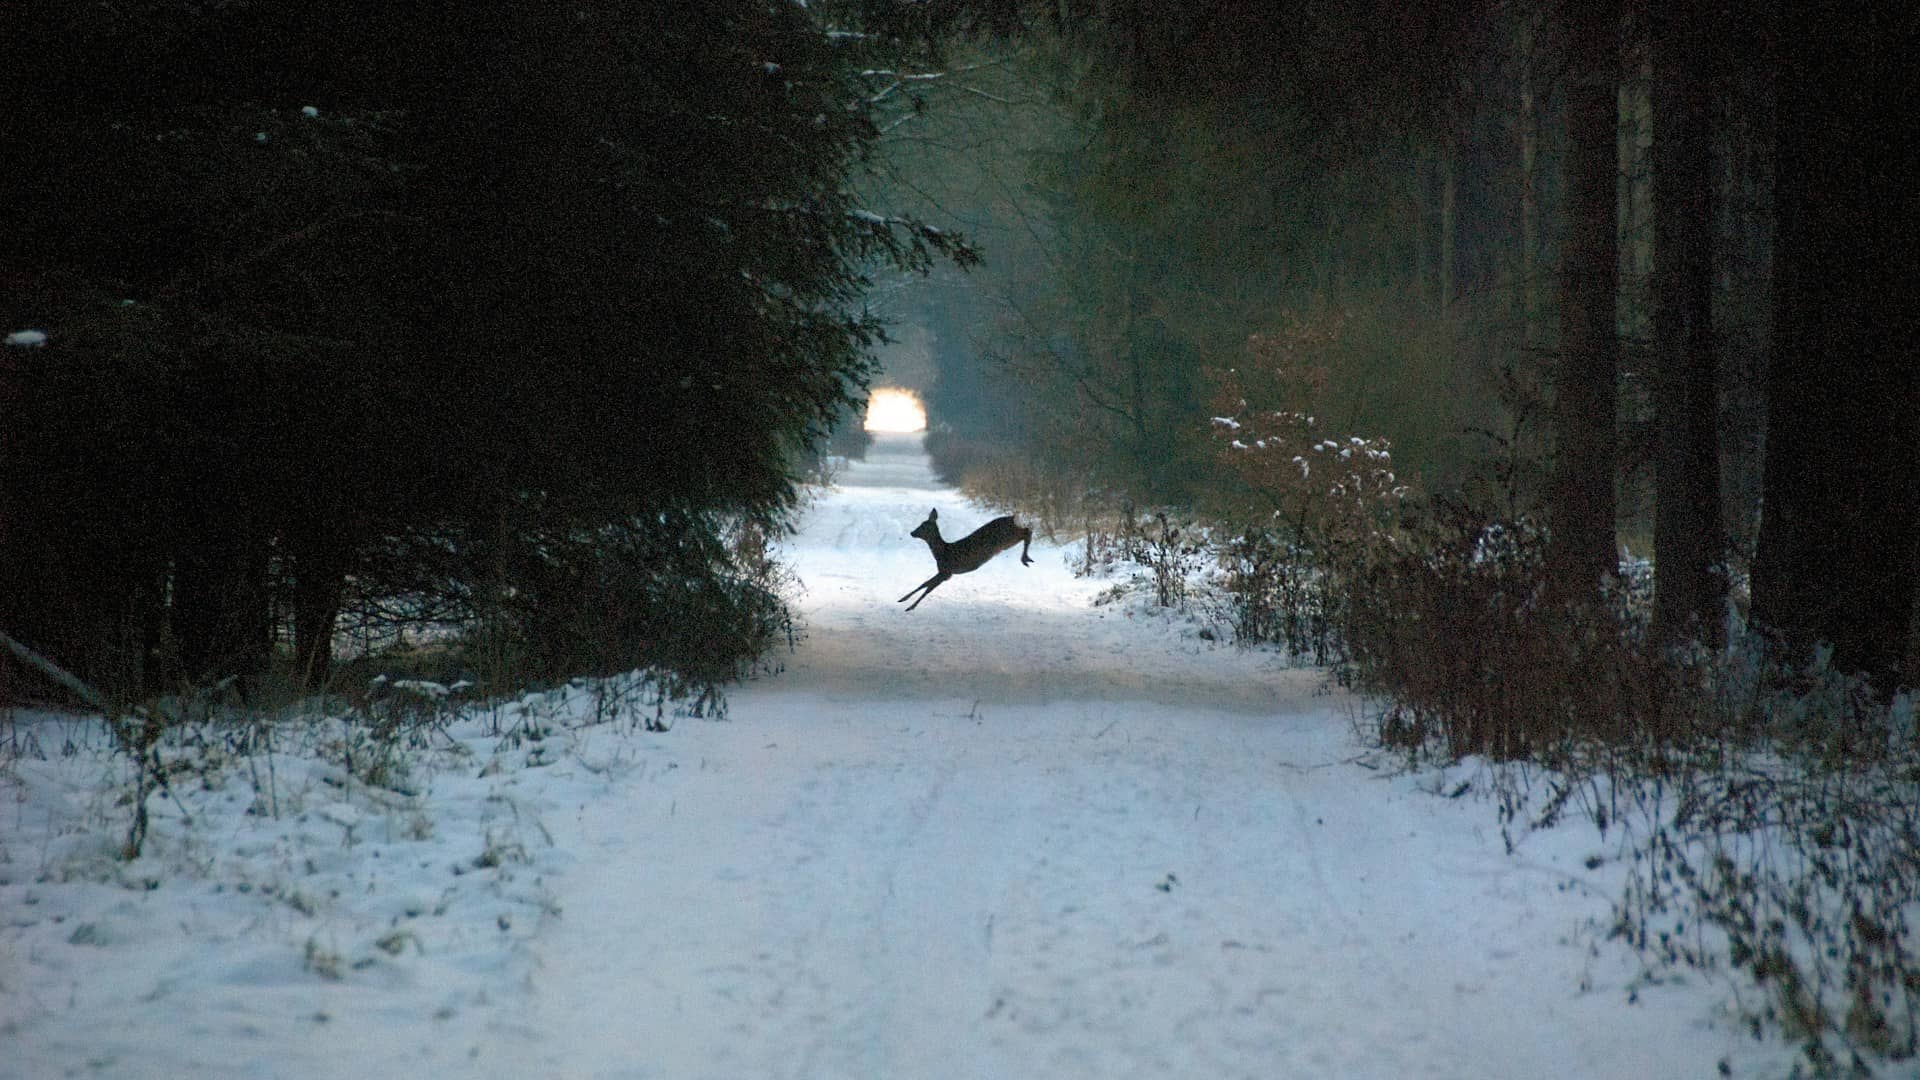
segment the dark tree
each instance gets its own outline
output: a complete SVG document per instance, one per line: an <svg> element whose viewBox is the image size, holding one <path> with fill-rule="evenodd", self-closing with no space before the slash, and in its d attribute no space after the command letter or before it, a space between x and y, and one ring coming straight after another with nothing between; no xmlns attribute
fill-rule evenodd
<svg viewBox="0 0 1920 1080"><path fill-rule="evenodd" d="M1552 530L1548 555L1551 581L1560 595L1575 601L1593 596L1603 580L1616 574L1615 513L1618 282L1616 209L1619 62L1622 12L1619 0L1567 4L1563 9L1567 59L1566 89L1565 234L1561 253L1559 361L1555 409L1556 444L1550 508Z"/></svg>
<svg viewBox="0 0 1920 1080"><path fill-rule="evenodd" d="M1714 206L1710 132L1711 90L1707 61L1718 44L1712 37L1711 8L1706 5L1657 3L1650 6L1654 118L1652 156L1655 234L1654 271L1656 502L1654 539L1656 559L1655 633L1670 643L1691 637L1713 646L1723 639L1724 578L1714 570L1724 556L1718 435L1717 354L1712 318Z"/></svg>
<svg viewBox="0 0 1920 1080"><path fill-rule="evenodd" d="M1914 99L1916 15L1910 8L1859 5L1848 18L1822 6L1782 5L1777 15L1774 311L1762 519L1753 578L1752 613L1757 624L1778 634L1794 659L1818 642L1830 644L1835 668L1867 674L1884 689L1897 681L1914 611L1916 532L1920 519L1920 401L1916 401L1920 307L1913 299L1920 282L1919 178L1911 117L1888 103Z"/></svg>
<svg viewBox="0 0 1920 1080"><path fill-rule="evenodd" d="M783 612L733 540L769 531L796 502L796 468L861 398L881 324L861 304L872 266L923 269L941 252L967 258L959 239L865 209L849 183L877 134L860 72L886 43L829 33L807 6L722 0L670 7L628 0L586 0L560 8L481 0L452 17L416 6L362 2L82 5L37 0L11 9L0 52L10 91L0 136L12 183L0 210L0 320L46 331L45 346L0 350L0 626L88 675L128 690L256 671L289 626L297 679L324 682L337 619L346 607L494 624L549 668L700 667L703 677L753 655ZM590 659L562 645L593 642Z"/></svg>

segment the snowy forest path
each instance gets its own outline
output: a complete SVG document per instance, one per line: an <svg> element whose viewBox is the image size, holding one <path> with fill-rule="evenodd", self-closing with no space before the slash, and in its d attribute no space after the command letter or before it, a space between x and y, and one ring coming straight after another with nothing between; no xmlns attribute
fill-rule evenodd
<svg viewBox="0 0 1920 1080"><path fill-rule="evenodd" d="M1439 1077L1703 1075L1713 1063L1691 1059L1676 1072L1670 1049L1698 1036L1696 1012L1623 1011L1629 964L1593 958L1565 898L1586 852L1576 846L1509 857L1483 804L1436 798L1411 778L1357 765L1348 699L1323 693L1322 676L1200 639L1178 623L1090 605L1101 586L1072 577L1058 548L1036 542L1034 567L1005 557L951 583L910 615L892 599L928 573L926 548L906 535L935 504L960 532L987 518L935 483L916 444L883 443L811 510L791 549L805 585L806 638L784 671L735 691L729 723L683 721L555 826L562 848L589 853L556 886L561 914L539 937L529 1025L548 1034L528 1052L547 1075L613 1078ZM1586 896L1578 910L1602 919L1605 907Z"/></svg>
<svg viewBox="0 0 1920 1080"><path fill-rule="evenodd" d="M998 514L970 505L936 480L915 436L881 436L865 462L852 462L836 488L811 508L793 545L803 583L807 639L775 686L848 701L887 697L960 704L962 712L977 701L1044 705L1060 701L1126 700L1268 712L1281 700L1305 703L1322 681L1317 673L1293 670L1190 637L1171 627L1136 626L1120 633L1111 623L1131 621L1121 609L1092 606L1104 583L1073 576L1061 550L1036 537L1036 564L1024 567L1012 552L946 584L910 614L894 601L936 569L925 545L907 535L935 508L947 533L963 536Z"/></svg>

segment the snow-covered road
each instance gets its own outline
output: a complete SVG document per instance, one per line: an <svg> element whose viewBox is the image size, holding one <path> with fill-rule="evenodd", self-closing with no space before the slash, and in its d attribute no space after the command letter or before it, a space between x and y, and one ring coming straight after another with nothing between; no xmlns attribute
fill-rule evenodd
<svg viewBox="0 0 1920 1080"><path fill-rule="evenodd" d="M480 708L436 727L403 785L371 786L339 763L353 728L325 719L301 743L201 748L154 813L147 855L129 864L112 857L126 826L126 769L87 718L15 717L0 790L0 1077L498 1077L846 1080L1377 1077L1646 1078L1784 1075L1789 1049L1753 1041L1724 1014L1725 987L1701 982L1638 987L1630 954L1602 938L1619 877L1615 846L1578 822L1524 837L1509 855L1475 768L1409 775L1364 754L1348 697L1324 692L1320 675L1200 638L1194 624L1090 603L1105 585L1072 577L1061 548L1036 542L1031 568L1007 553L906 613L894 599L933 573L927 548L906 535L936 505L950 539L989 517L935 484L914 438L891 437L814 507L790 550L805 583L806 639L785 670L734 691L729 721L683 720L667 734L590 721L606 695L590 683Z"/></svg>
<svg viewBox="0 0 1920 1080"><path fill-rule="evenodd" d="M1755 1051L1696 994L1626 1004L1630 962L1614 950L1591 951L1613 878L1583 865L1603 847L1579 829L1533 838L1517 857L1507 855L1484 803L1444 800L1358 762L1348 700L1321 693L1321 677L1088 602L1100 587L1071 577L1057 548L1023 568L1012 553L948 583L910 615L893 601L932 571L926 547L905 535L936 504L950 539L985 519L934 483L915 444L895 438L855 465L794 541L811 633L787 672L737 692L730 724L682 726L671 754L621 794L581 806L565 826L593 857L563 885L563 915L538 942L537 1028L551 1033L540 1063L556 1075L591 1077L995 1078L1064 1077L1702 1077Z"/></svg>

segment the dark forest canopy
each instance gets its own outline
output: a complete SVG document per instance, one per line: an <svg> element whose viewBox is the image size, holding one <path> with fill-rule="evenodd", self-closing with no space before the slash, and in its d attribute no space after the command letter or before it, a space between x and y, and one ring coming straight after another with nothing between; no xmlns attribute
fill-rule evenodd
<svg viewBox="0 0 1920 1080"><path fill-rule="evenodd" d="M799 468L862 399L884 314L925 326L938 369L932 449L945 470L1012 502L1070 491L1244 519L1275 501L1265 473L1226 462L1214 418L1245 408L1311 418L1319 433L1389 442L1403 482L1490 519L1539 523L1567 545L1552 569L1563 599L1595 595L1621 541L1672 569L1661 632L1712 639L1730 578L1753 566L1755 611L1796 650L1828 640L1842 664L1893 684L1912 603L1916 516L1912 308L1914 167L1887 101L1908 100L1916 15L1879 5L1809 15L1738 4L1679 20L1643 4L1190 2L995 0L408 5L256 2L79 6L16 4L0 54L12 97L0 127L14 175L0 317L48 332L46 346L0 351L0 624L100 679L131 688L257 667L288 636L306 678L323 674L340 611L488 626L539 670L681 663L657 628L696 611L730 642L715 679L774 637L785 610L743 551L793 507ZM959 235L979 235L991 258L977 274L896 290L894 274L972 259ZM618 608L619 634L599 634L583 612Z"/></svg>
<svg viewBox="0 0 1920 1080"><path fill-rule="evenodd" d="M1622 545L1657 558L1663 636L1717 638L1726 591L1751 569L1758 624L1803 658L1815 640L1834 644L1837 665L1895 684L1911 618L1916 491L1913 305L1916 169L1893 102L1911 96L1916 13L1879 4L1790 12L1745 3L1675 12L1654 5L1273 3L1269 5L1074 3L1021 5L1006 43L953 63L997 73L897 143L910 187L986 241L987 265L967 283L936 276L915 314L934 331L936 462L1013 502L1059 503L1054 492L1089 487L1141 504L1241 505L1250 494L1220 462L1218 390L1279 353L1295 382L1276 401L1344 434L1388 438L1398 470L1431 497L1552 526L1562 596L1591 596Z"/></svg>
<svg viewBox="0 0 1920 1080"><path fill-rule="evenodd" d="M925 269L936 255L969 256L957 237L867 210L847 185L876 133L856 71L884 50L829 33L804 6L750 2L413 5L263 2L15 5L2 49L11 95L0 122L10 173L1 318L46 332L45 346L1 353L0 626L116 687L173 684L258 668L283 619L293 629L305 678L321 679L342 604L494 625L546 668L688 662L661 642L675 623L710 623L719 674L762 647L781 606L730 547L742 528L764 533L793 503L798 465L863 395L880 326L861 302L873 266ZM616 599L632 623L605 657L568 655L565 625Z"/></svg>

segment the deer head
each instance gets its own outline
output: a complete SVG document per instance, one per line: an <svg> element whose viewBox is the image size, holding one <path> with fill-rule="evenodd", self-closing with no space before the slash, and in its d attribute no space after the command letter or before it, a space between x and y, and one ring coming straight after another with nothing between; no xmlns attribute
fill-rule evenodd
<svg viewBox="0 0 1920 1080"><path fill-rule="evenodd" d="M927 519L910 532L910 537L928 542L930 544L936 545L942 540L937 523L937 509L931 509Z"/></svg>

